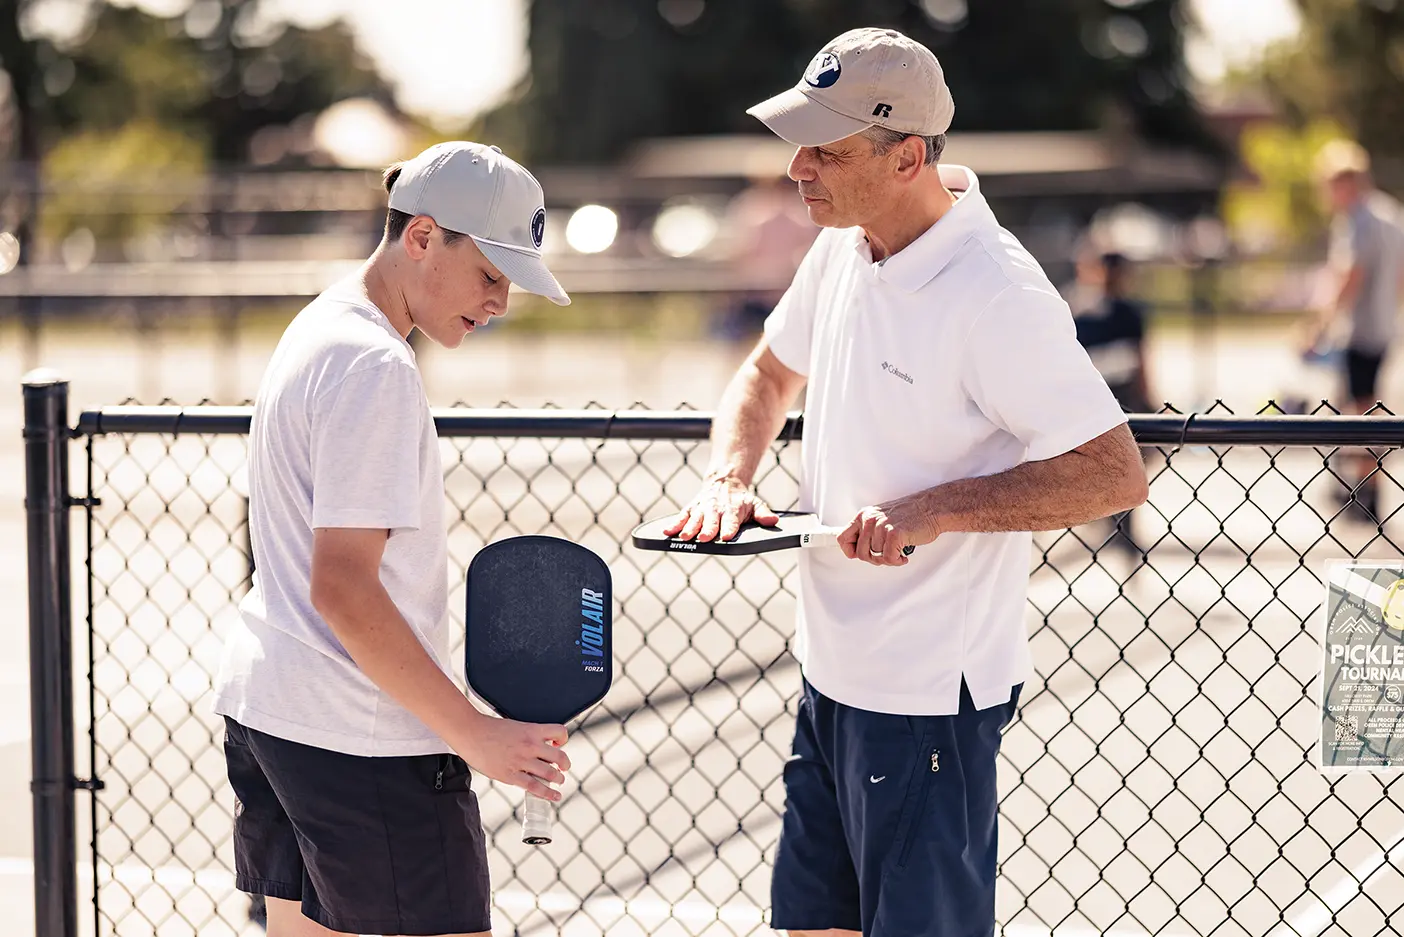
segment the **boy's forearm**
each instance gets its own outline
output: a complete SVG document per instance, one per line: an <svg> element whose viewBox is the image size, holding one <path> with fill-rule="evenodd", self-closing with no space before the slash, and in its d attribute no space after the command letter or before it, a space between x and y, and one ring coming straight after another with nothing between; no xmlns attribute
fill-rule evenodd
<svg viewBox="0 0 1404 937"><path fill-rule="evenodd" d="M406 708L456 751L481 714L429 655L378 580L372 582L342 585L334 601L324 601L318 610L358 667L381 689Z"/></svg>

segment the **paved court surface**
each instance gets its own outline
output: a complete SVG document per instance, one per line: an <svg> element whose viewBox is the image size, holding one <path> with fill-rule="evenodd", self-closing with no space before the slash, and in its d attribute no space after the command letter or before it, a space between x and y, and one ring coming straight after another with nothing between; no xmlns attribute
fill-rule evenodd
<svg viewBox="0 0 1404 937"><path fill-rule="evenodd" d="M1303 758L1315 740L1321 562L1348 552L1397 556L1358 523L1321 521L1335 511L1319 453L1212 452L1191 449L1174 456L1172 473L1152 462L1154 507L1137 514L1138 536L1155 544L1149 567L1131 568L1120 555L1093 556L1073 535L1039 534L1028 614L1039 677L1007 737L1000 779L1005 798L1000 916L1010 934L1377 934L1398 906L1404 815L1372 776L1324 779ZM553 845L535 851L518 843L515 793L483 788L484 822L494 834L501 934L766 934L763 916L798 674L786 651L792 608L792 557L733 560L619 552L624 532L639 518L690 494L707 449L693 444L463 440L444 443L449 497L461 513L449 549L459 569L485 539L543 528L581 540L609 558L616 578L618 680L592 725L576 734L570 751L577 766ZM99 801L104 934L240 934L245 906L229 875L227 795L204 694L244 576L241 500L233 487L243 441L105 437L94 447L102 498L94 547L98 770L109 785ZM496 402L712 407L738 351L682 344L663 353L610 342L516 341L492 335L456 353L425 353L433 403ZM74 414L84 404L155 392L188 402L212 393L211 348L190 343L142 358L135 348L72 337L43 356L74 380ZM0 914L29 933L27 662L17 653L0 661ZM17 392L0 400L0 418L14 429L0 451L0 535L22 543L18 363L8 342L1 363ZM1226 400L1251 409L1273 392L1272 357L1249 364L1252 346L1228 346L1218 358ZM24 555L17 552L0 579L16 606L0 639L24 647ZM1188 387L1187 346L1166 341L1154 359L1169 398ZM236 371L240 395L252 395L267 347L243 343ZM782 504L794 482L777 472L766 491ZM1308 884L1321 900L1293 903Z"/></svg>

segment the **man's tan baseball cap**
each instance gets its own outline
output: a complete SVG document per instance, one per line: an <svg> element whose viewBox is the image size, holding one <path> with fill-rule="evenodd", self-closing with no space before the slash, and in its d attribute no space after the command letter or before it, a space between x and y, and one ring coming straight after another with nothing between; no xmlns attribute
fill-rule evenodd
<svg viewBox="0 0 1404 937"><path fill-rule="evenodd" d="M404 164L389 193L389 208L409 214L431 216L440 227L471 237L484 254L510 281L525 291L546 297L558 305L569 305L570 299L542 260L541 249L545 223L544 194L540 183L523 167L503 154L499 147L464 141L451 141L433 145Z"/></svg>
<svg viewBox="0 0 1404 937"><path fill-rule="evenodd" d="M1314 169L1318 179L1328 181L1344 175L1364 175L1370 172L1370 157L1365 149L1353 141L1341 139L1337 139L1326 143L1317 154L1314 161Z"/></svg>
<svg viewBox="0 0 1404 937"><path fill-rule="evenodd" d="M747 110L783 139L798 146L822 146L876 125L904 133L932 136L947 132L954 115L954 103L939 62L928 48L895 30L868 27L847 31L827 44L811 61L801 80L792 88Z"/></svg>

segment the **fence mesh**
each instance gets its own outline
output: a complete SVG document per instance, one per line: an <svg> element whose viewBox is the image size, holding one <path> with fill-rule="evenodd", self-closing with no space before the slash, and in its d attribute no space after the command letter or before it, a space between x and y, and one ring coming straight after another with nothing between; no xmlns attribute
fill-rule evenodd
<svg viewBox="0 0 1404 937"><path fill-rule="evenodd" d="M1324 775L1312 765L1318 734L1324 560L1345 556L1398 558L1392 534L1402 496L1391 452L1284 446L1146 448L1151 500L1120 523L1036 534L1027 614L1036 670L1005 739L1000 761L1001 829L997 917L1005 934L1371 935L1398 932L1404 922L1404 813L1389 774ZM510 534L551 533L584 543L610 562L616 582L616 685L571 736L572 775L551 846L521 845L516 791L477 779L496 892L495 930L501 934L742 935L767 932L769 870L783 806L781 767L788 754L800 674L788 652L796 586L793 554L729 558L642 553L623 546L634 524L674 509L694 493L706 456L704 444L674 440L442 438L450 523L451 609L461 642L464 569L479 546ZM93 924L97 935L227 935L259 933L248 898L232 888L231 799L209 694L223 639L249 581L242 436L104 434L86 438L87 528L92 773L105 785L92 796ZM773 506L790 506L797 496L798 443L776 444L758 486ZM1379 494L1372 515L1345 500L1362 452Z"/></svg>

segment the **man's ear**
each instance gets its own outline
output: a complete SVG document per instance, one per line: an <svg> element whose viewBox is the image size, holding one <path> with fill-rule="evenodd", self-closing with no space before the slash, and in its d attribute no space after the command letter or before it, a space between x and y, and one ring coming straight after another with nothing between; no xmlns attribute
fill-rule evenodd
<svg viewBox="0 0 1404 937"><path fill-rule="evenodd" d="M907 136L897 147L895 152L897 173L902 179L909 181L916 178L925 164L925 141L917 136Z"/></svg>
<svg viewBox="0 0 1404 937"><path fill-rule="evenodd" d="M421 259L427 251L435 225L432 219L426 215L416 215L407 225L402 237L402 243L408 255L413 259Z"/></svg>

